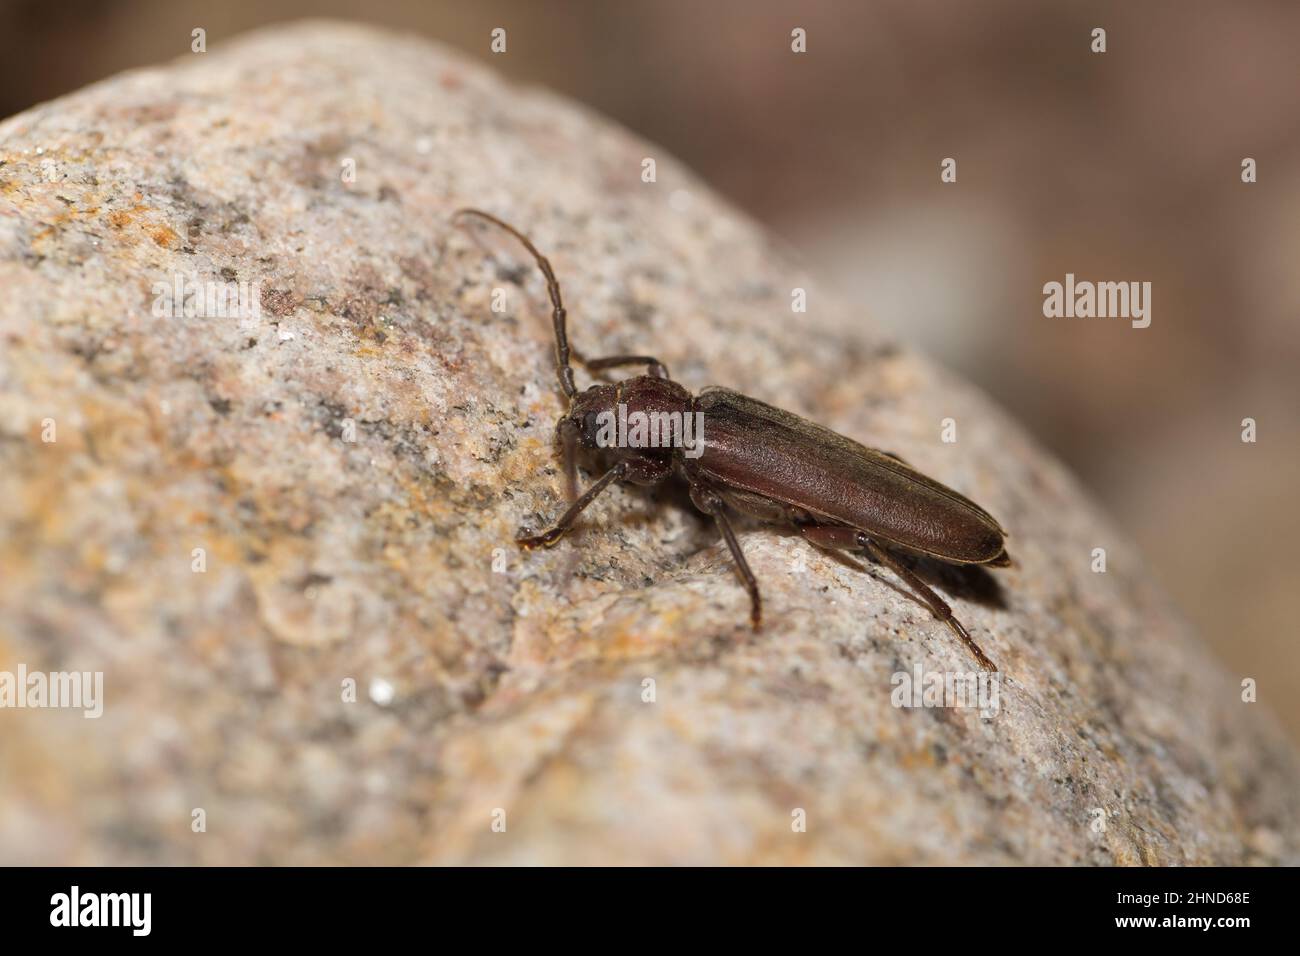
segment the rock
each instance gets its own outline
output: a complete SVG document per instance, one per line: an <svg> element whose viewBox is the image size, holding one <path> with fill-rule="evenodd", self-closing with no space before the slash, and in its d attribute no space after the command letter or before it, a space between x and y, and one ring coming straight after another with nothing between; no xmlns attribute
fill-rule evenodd
<svg viewBox="0 0 1300 956"><path fill-rule="evenodd" d="M0 670L104 672L104 711L0 710L0 863L897 863L1178 864L1300 862L1300 762L1279 731L1189 633L1127 544L1067 473L977 392L878 333L859 308L835 301L765 236L661 150L552 95L513 87L437 45L352 26L312 23L268 30L163 68L124 74L0 125ZM743 522L740 537L766 598L766 627L755 634L725 547L678 487L612 490L592 508L581 532L549 552L518 553L519 529L540 530L565 505L551 437L559 414L544 285L517 245L487 229L453 228L448 216L459 205L486 207L524 228L553 260L571 310L573 343L589 355L652 350L688 388L725 383L899 455L985 505L1009 530L1017 567L985 576L922 566L1002 669L997 710L893 706L898 674L970 671L968 652L881 567L816 551L788 532ZM178 281L255 298L259 318L158 315ZM808 313L791 313L793 288L807 289ZM641 182L643 158L656 160L656 182ZM955 419L957 442L941 441L943 419Z"/></svg>

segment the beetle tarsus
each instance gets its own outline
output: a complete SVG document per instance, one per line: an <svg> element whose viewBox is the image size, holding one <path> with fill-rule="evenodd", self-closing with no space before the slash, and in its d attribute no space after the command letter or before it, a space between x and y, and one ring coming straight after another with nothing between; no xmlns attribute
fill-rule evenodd
<svg viewBox="0 0 1300 956"><path fill-rule="evenodd" d="M945 620L954 631L963 641L975 657L981 668L987 671L997 673L998 669L997 665L988 657L961 623L950 613Z"/></svg>
<svg viewBox="0 0 1300 956"><path fill-rule="evenodd" d="M555 528L539 535L522 537L517 540L517 544L524 550L530 551L539 548L550 548L559 541L565 533L564 529Z"/></svg>

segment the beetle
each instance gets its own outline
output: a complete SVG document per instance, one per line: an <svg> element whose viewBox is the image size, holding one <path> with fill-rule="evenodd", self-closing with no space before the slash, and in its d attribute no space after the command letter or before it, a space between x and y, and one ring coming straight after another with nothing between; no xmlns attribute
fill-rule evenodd
<svg viewBox="0 0 1300 956"><path fill-rule="evenodd" d="M761 627L762 603L759 589L727 514L728 509L770 522L792 523L810 543L826 549L860 550L898 575L939 620L950 626L985 670L998 670L948 606L895 552L924 556L949 564L1006 567L1012 563L1005 547L1006 531L988 512L969 499L912 468L897 455L872 449L791 413L723 387L709 385L696 396L671 378L664 363L649 355L616 355L588 360L568 344L566 311L552 266L525 234L492 214L466 207L452 217L474 216L506 231L525 247L544 276L552 308L558 383L569 406L555 427L562 453L570 506L549 530L517 539L523 549L553 546L572 528L583 511L615 481L654 486L674 475L686 480L693 505L714 519L750 598L752 628ZM681 445L652 447L645 443L613 445L599 433L614 415L703 415L702 447L689 455ZM578 449L599 449L612 457L613 464L579 496L576 489ZM592 373L619 367L642 366L646 374L578 390L572 364L576 360Z"/></svg>

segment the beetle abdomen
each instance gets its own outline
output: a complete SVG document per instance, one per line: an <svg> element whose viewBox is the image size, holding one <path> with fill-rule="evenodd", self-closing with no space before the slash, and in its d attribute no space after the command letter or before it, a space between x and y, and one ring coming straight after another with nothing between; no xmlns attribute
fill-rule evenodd
<svg viewBox="0 0 1300 956"><path fill-rule="evenodd" d="M710 386L696 398L696 408L704 413L702 457L685 463L689 473L800 508L822 520L849 525L883 541L956 563L983 564L1004 561L1004 531L988 513L965 497L891 457L785 411L724 388Z"/></svg>

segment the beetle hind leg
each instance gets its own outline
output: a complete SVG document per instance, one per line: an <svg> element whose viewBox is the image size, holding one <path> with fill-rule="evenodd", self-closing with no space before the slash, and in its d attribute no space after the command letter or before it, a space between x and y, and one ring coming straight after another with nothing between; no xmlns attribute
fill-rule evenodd
<svg viewBox="0 0 1300 956"><path fill-rule="evenodd" d="M913 571L895 556L875 543L862 531L846 526L812 524L801 526L801 533L813 544L820 547L842 550L864 549L871 557L887 567L905 582L938 619L947 624L969 649L983 669L994 672L999 669L979 646L953 613L950 606Z"/></svg>
<svg viewBox="0 0 1300 956"><path fill-rule="evenodd" d="M968 648L984 670L997 673L998 667L985 653L954 615L950 606L913 571L896 557L863 535L862 545L870 556L886 566L906 582L938 618L949 626Z"/></svg>

